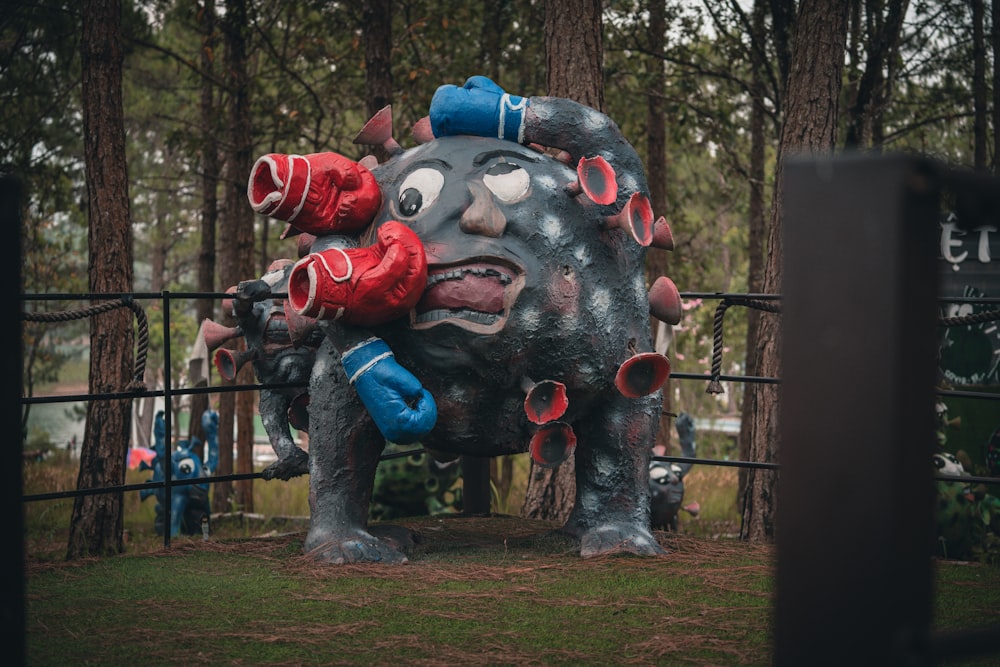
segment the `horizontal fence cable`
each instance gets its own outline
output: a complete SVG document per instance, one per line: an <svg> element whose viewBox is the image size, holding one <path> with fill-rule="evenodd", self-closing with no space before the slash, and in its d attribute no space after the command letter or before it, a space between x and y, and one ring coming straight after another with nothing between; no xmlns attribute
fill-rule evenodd
<svg viewBox="0 0 1000 667"><path fill-rule="evenodd" d="M171 300L212 298L230 299L235 296L231 293L191 292L151 292L122 295L108 294L23 294L24 300L43 301L92 300L109 297L105 302L79 309L53 312L22 313L26 321L56 323L97 315L117 308L128 307L133 311L137 324L137 344L135 373L127 391L21 398L22 404L35 404L133 398L160 397L168 398L175 395L185 395L308 388L308 383L264 383L150 390L142 383L148 347L148 322L144 311L136 299L163 299L165 309ZM713 353L711 374L671 372L670 377L676 379L709 381L708 393L721 393L721 381L780 384L780 378L754 376L726 375L721 374L724 319L725 312L732 306L742 306L780 315L780 295L709 292L684 292L680 297L690 299L719 299L713 325ZM90 495L199 484L206 484L264 478L260 472L196 478L187 480L149 481L137 484L26 495L21 498L27 502ZM652 456L653 461L761 469L781 470L777 463L664 456ZM964 326L1000 320L1000 308L958 317L942 318L940 324L945 327ZM1000 484L1000 477L935 475L934 480L975 484ZM1000 400L1000 393L941 389L935 391L939 396ZM941 297L940 301L949 303L1000 304L999 298ZM381 455L381 461L425 453L423 447ZM271 298L283 298L287 295L274 293Z"/></svg>
<svg viewBox="0 0 1000 667"><path fill-rule="evenodd" d="M670 378L693 379L705 379L709 382L705 393L718 394L724 392L720 381L737 381L780 384L780 378L753 376L723 376L721 372L723 352L723 334L725 313L731 306L740 306L777 314L781 313L780 306L768 301L781 299L781 295L765 294L681 293L682 298L717 298L721 300L716 309L713 322L713 345L711 371L709 375L671 373ZM1000 320L1000 308L956 317L941 318L939 325L945 327L972 326ZM987 304L1000 303L1000 298L940 297L939 301L948 303ZM987 392L961 392L961 396L1000 400L1000 394L991 394ZM939 395L957 395L953 390L939 390Z"/></svg>

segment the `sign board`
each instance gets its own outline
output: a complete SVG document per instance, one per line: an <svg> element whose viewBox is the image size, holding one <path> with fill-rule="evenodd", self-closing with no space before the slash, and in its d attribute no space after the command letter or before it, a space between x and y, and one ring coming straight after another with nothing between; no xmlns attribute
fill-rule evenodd
<svg viewBox="0 0 1000 667"><path fill-rule="evenodd" d="M957 303L942 302L942 317L960 317L1000 309L1000 303L976 303L975 299L1000 297L1000 223L979 225L970 230L960 228L953 213L945 214L940 224L939 258L941 269L941 296L961 298ZM1000 322L993 321L943 328L940 352L940 367L944 381L955 387L974 386L1000 387Z"/></svg>

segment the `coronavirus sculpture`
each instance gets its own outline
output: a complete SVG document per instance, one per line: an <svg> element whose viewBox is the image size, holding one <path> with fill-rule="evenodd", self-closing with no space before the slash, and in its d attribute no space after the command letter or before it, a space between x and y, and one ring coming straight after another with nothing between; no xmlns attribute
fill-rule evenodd
<svg viewBox="0 0 1000 667"><path fill-rule="evenodd" d="M674 324L680 320L680 297L666 276L646 288L644 260L648 247L673 248L668 225L652 216L641 160L610 118L564 98L512 96L485 77L472 77L462 87L442 85L433 98L429 117L414 127L417 146L405 151L393 138L388 108L368 122L356 142L386 147L391 157L381 165L368 158L356 163L332 153L262 156L252 168L247 197L256 211L288 222L285 235L307 239L304 253L288 273L286 309L324 333L310 370L309 403L311 522L304 549L319 561L335 563L362 561L403 562L406 556L367 531L368 510L378 459L386 443L421 442L431 453L484 457L529 451L537 465L554 466L574 455L578 495L564 531L578 539L582 556L621 552L651 555L663 553L650 531L648 465L661 411L660 388L669 373L668 359L652 351L649 314Z"/></svg>

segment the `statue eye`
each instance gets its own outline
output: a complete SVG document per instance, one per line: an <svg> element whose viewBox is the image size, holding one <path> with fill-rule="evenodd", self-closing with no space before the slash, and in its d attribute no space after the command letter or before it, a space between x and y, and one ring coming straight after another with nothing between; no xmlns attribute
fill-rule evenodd
<svg viewBox="0 0 1000 667"><path fill-rule="evenodd" d="M185 458L180 461L178 465L178 468L181 474L185 475L189 475L194 472L195 466L193 459L189 458Z"/></svg>
<svg viewBox="0 0 1000 667"><path fill-rule="evenodd" d="M528 191L530 182L528 172L519 165L507 162L499 162L489 167L484 176L484 183L496 197L505 202L512 202L523 198Z"/></svg>
<svg viewBox="0 0 1000 667"><path fill-rule="evenodd" d="M420 168L409 174L404 180L399 189L399 211L403 216L412 217L431 206L441 192L444 182L444 177L442 173L432 168Z"/></svg>

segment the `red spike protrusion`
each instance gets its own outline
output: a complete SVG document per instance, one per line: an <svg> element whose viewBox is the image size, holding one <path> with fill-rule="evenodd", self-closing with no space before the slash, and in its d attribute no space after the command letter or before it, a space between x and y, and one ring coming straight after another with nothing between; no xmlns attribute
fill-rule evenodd
<svg viewBox="0 0 1000 667"><path fill-rule="evenodd" d="M529 421L536 424L543 424L554 421L562 417L568 406L568 401L565 384L557 381L547 380L536 383L527 380L521 385L525 388L526 394L524 408Z"/></svg>
<svg viewBox="0 0 1000 667"><path fill-rule="evenodd" d="M625 207L616 215L605 218L606 227L618 227L627 231L641 246L649 246L653 238L653 221L652 210L648 198L640 192L634 192L626 203Z"/></svg>
<svg viewBox="0 0 1000 667"><path fill-rule="evenodd" d="M671 228L664 217L660 216L655 222L653 226L653 232L651 246L657 248L667 250L674 250L674 241Z"/></svg>
<svg viewBox="0 0 1000 667"><path fill-rule="evenodd" d="M392 110L391 105L387 105L373 115L354 139L355 144L382 146L391 156L401 153L402 149L392 136L393 129Z"/></svg>
<svg viewBox="0 0 1000 667"><path fill-rule="evenodd" d="M615 384L621 394L629 398L638 398L654 393L665 383L670 373L670 364L668 359L663 355L653 352L637 354L625 361L618 370L615 379Z"/></svg>
<svg viewBox="0 0 1000 667"><path fill-rule="evenodd" d="M415 141L419 144L424 144L434 140L435 139L429 117L425 116L417 121L412 128L412 134Z"/></svg>
<svg viewBox="0 0 1000 667"><path fill-rule="evenodd" d="M664 275L656 279L650 289L648 295L650 307L650 313L659 320L671 325L678 325L682 316L682 303L678 289L671 279Z"/></svg>
<svg viewBox="0 0 1000 667"><path fill-rule="evenodd" d="M582 191L590 199L600 205L610 205L616 201L618 192L618 186L615 172L611 165L601 156L590 158L581 158L577 166L577 173Z"/></svg>
<svg viewBox="0 0 1000 667"><path fill-rule="evenodd" d="M540 427L537 432L533 435L529 444L529 452L534 463L545 468L556 468L571 455L575 450L577 439L570 425L563 422L550 422Z"/></svg>

